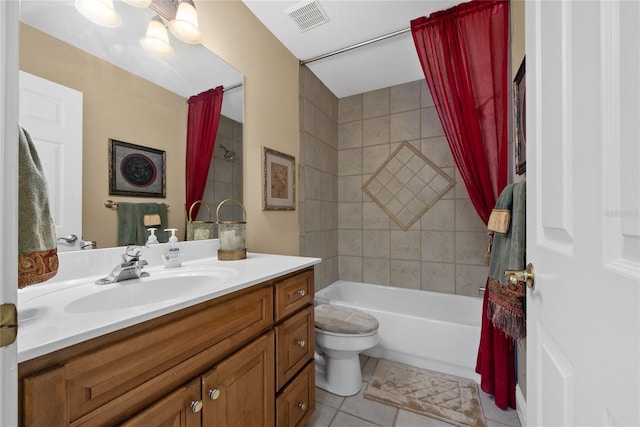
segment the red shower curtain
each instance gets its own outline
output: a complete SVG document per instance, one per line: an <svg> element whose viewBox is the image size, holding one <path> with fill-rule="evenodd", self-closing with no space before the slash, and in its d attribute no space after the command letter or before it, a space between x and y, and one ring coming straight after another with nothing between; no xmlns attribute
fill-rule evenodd
<svg viewBox="0 0 640 427"><path fill-rule="evenodd" d="M473 1L433 14L429 18L423 17L411 21L412 33L422 68L455 161L477 213L486 225L499 194L507 183L508 129L508 46L509 17L507 1Z"/></svg>
<svg viewBox="0 0 640 427"><path fill-rule="evenodd" d="M203 196L220 118L223 96L223 86L214 88L189 98L186 158L186 209L188 210L195 201L201 200ZM199 210L200 203L194 207L192 214L195 219Z"/></svg>
<svg viewBox="0 0 640 427"><path fill-rule="evenodd" d="M508 129L508 52L509 16L508 1L472 1L432 15L412 20L411 27L416 49L438 114L455 161L466 187L472 203L481 219L487 224L491 212L500 193L507 183ZM499 408L515 407L515 384L514 349L511 341L501 330L494 328L486 313L489 290L487 285L484 300L481 336L476 368L481 377L481 389L495 396L495 403Z"/></svg>

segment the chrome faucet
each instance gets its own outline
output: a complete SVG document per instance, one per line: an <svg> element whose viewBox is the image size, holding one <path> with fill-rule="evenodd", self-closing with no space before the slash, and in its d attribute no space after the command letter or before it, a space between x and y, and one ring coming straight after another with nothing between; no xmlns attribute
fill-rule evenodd
<svg viewBox="0 0 640 427"><path fill-rule="evenodd" d="M150 276L149 273L142 271L142 268L149 263L140 257L146 248L146 246L128 246L122 256L122 262L116 266L108 276L95 282L98 285L109 284L127 280Z"/></svg>

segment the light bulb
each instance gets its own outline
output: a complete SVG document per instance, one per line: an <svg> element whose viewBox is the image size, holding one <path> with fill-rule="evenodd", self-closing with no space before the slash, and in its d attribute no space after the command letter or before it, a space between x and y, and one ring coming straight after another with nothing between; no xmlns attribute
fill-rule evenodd
<svg viewBox="0 0 640 427"><path fill-rule="evenodd" d="M197 13L195 8L188 0L182 0L178 6L178 7L175 19L169 22L169 28L174 36L180 40L187 43L194 44L200 43L200 37Z"/></svg>
<svg viewBox="0 0 640 427"><path fill-rule="evenodd" d="M150 22L147 29L146 35L141 38L139 42L144 49L160 57L167 58L174 55L174 49L169 43L168 34L167 29L162 20L159 16L155 16Z"/></svg>
<svg viewBox="0 0 640 427"><path fill-rule="evenodd" d="M82 16L94 23L105 27L112 28L119 27L121 23L121 19L119 15L115 10L113 6L113 0L75 0L75 7Z"/></svg>
<svg viewBox="0 0 640 427"><path fill-rule="evenodd" d="M145 8L149 6L152 2L152 0L121 0L124 2L132 6L140 8Z"/></svg>

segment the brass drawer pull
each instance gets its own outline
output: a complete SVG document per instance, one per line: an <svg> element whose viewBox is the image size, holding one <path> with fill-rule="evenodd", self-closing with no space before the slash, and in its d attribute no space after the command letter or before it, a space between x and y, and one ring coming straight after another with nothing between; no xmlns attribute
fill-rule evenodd
<svg viewBox="0 0 640 427"><path fill-rule="evenodd" d="M297 405L298 408L303 411L306 410L306 406L307 407L305 403L303 402L299 402Z"/></svg>
<svg viewBox="0 0 640 427"><path fill-rule="evenodd" d="M203 406L203 404L201 400L196 400L198 401L193 401L190 403L190 407L193 413L197 413L200 412Z"/></svg>
<svg viewBox="0 0 640 427"><path fill-rule="evenodd" d="M306 291L303 289L299 289L297 292L298 295L302 297L306 295Z"/></svg>
<svg viewBox="0 0 640 427"><path fill-rule="evenodd" d="M216 388L214 388L210 390L209 389L208 394L210 400L216 400L219 398L220 394L220 390Z"/></svg>
<svg viewBox="0 0 640 427"><path fill-rule="evenodd" d="M304 339L300 339L296 341L296 343L299 347L304 348L306 344L306 341Z"/></svg>

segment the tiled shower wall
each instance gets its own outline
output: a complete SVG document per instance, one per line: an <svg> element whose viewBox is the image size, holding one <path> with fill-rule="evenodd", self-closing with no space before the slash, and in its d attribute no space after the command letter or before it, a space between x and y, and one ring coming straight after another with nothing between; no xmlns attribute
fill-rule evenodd
<svg viewBox="0 0 640 427"><path fill-rule="evenodd" d="M215 224L216 208L221 201L231 198L242 202L243 188L242 174L243 156L243 125L225 116L221 116L210 166L203 198L205 202L209 204L212 212L212 219ZM236 203L226 203L220 211L221 219L238 221L242 220L242 210ZM208 210L202 205L197 218L197 220L208 220ZM236 153L234 159L230 161L224 159L225 151L222 146Z"/></svg>
<svg viewBox="0 0 640 427"><path fill-rule="evenodd" d="M449 293L478 296L478 288L485 285L488 269L482 260L487 247L486 228L476 214L457 171L425 81L421 80L348 97L339 100L339 143L338 164L339 186L339 275L341 279ZM438 167L456 181L456 185L432 206L421 218L405 231L362 191L362 186L403 141L407 141Z"/></svg>
<svg viewBox="0 0 640 427"><path fill-rule="evenodd" d="M478 288L485 285L488 269L482 262L487 245L486 228L477 216L457 172L426 84L423 80L338 99L307 69L301 66L300 78L301 92L300 202L301 255L321 257L323 261L316 272L316 288L319 289L339 279L474 296L479 296ZM416 222L405 231L362 190L363 186L403 141L407 141L444 172L456 180L456 185L441 198Z"/></svg>
<svg viewBox="0 0 640 427"><path fill-rule="evenodd" d="M300 230L300 254L304 256L318 257L322 258L322 263L316 266L315 286L317 291L338 279L338 121L338 100L307 67L300 67L300 159L298 159L300 185L298 202Z"/></svg>

